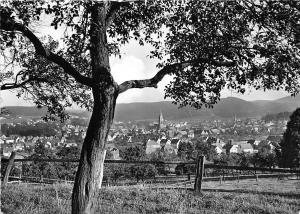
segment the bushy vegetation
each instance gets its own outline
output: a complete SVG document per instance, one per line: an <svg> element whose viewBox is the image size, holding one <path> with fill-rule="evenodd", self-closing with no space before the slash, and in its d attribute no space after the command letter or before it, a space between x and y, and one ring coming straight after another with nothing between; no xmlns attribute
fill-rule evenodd
<svg viewBox="0 0 300 214"><path fill-rule="evenodd" d="M253 194L225 193L213 193L205 192L202 194L196 194L193 192L185 190L177 190L138 188L107 188L101 190L98 196L99 200L96 213L128 213L191 213L237 213L241 214L245 213L284 214L290 214L298 212L300 204L296 197L288 197ZM62 185L46 186L37 186L20 184L22 185L10 185L6 188L2 190L1 198L2 204L2 211L6 214L51 214L49 213L65 214L70 213L71 186Z"/></svg>
<svg viewBox="0 0 300 214"><path fill-rule="evenodd" d="M14 167L10 175L14 176L18 176L22 173L23 176L38 177L50 178L55 179L65 179L72 180L74 179L78 163L66 162L47 162L33 161L31 162L15 163ZM35 145L33 154L28 158L35 159L56 159L54 158L61 159L78 159L80 154L80 149L77 147L58 147L57 151L45 146L45 143L38 141ZM1 174L3 175L6 169L7 162L1 162Z"/></svg>
<svg viewBox="0 0 300 214"><path fill-rule="evenodd" d="M153 164L109 164L105 166L104 173L104 178L108 180L112 180L116 183L118 178L123 177L130 179L134 179L138 182L147 178L154 178L158 173L157 169L156 168ZM121 150L120 154L122 159L132 161L137 161L148 160L148 158L145 153L145 149L141 146L133 145L134 146L125 147Z"/></svg>

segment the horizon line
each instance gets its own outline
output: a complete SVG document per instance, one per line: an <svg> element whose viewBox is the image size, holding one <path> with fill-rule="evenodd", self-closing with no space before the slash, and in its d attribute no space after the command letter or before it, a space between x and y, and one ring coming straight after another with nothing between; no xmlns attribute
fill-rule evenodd
<svg viewBox="0 0 300 214"><path fill-rule="evenodd" d="M241 98L233 96L229 96L221 98L220 100L229 98L233 98L238 99L249 102L266 101L274 101L282 99L282 98L293 97L292 95L288 96L285 96L274 99L270 99L254 100L248 100ZM172 102L172 100L162 100L160 101L156 101L146 102L148 101L142 102L127 102L117 103L117 105L120 104L125 104L142 103L151 103L168 102ZM33 105L1 105L1 108L6 107L35 107L34 103ZM81 109L81 110L85 108L78 108L74 107L72 108L66 108L69 109L77 110ZM297 96L299 96L300 94L298 95L294 96L294 99ZM216 105L218 103L217 101Z"/></svg>

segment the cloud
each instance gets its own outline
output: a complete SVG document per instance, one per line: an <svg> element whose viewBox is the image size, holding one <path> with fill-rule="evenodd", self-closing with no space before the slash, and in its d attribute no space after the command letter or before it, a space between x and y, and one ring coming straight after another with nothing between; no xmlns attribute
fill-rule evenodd
<svg viewBox="0 0 300 214"><path fill-rule="evenodd" d="M148 97L145 97L144 94L143 89L131 89L119 95L118 100L117 98L117 103L123 103L138 102L140 101L141 103L141 100L146 100L144 99Z"/></svg>
<svg viewBox="0 0 300 214"><path fill-rule="evenodd" d="M112 60L114 61L111 69L111 72L116 82L119 84L127 80L140 79L148 78L145 72L145 67L144 62L140 59L134 56L130 55L123 58L117 61L118 60Z"/></svg>

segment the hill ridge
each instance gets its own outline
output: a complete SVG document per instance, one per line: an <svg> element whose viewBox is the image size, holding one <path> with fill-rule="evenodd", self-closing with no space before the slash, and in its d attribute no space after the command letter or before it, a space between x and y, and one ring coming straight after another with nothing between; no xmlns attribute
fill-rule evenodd
<svg viewBox="0 0 300 214"><path fill-rule="evenodd" d="M222 98L212 109L202 108L199 111L191 107L187 107L179 108L170 101L148 102L121 103L116 106L115 120L117 121L140 120L157 119L159 112L162 111L164 118L171 120L194 119L208 119L238 117L261 117L268 113L277 113L287 111L293 111L298 107L300 107L300 95L293 97L288 96L274 100L263 100L247 101L240 98L230 97ZM29 116L36 117L44 115L46 112L46 108L38 109L33 106L6 106L5 108L9 110L13 115L20 116ZM83 110L72 109L67 111L72 115L84 117L88 117L91 113Z"/></svg>

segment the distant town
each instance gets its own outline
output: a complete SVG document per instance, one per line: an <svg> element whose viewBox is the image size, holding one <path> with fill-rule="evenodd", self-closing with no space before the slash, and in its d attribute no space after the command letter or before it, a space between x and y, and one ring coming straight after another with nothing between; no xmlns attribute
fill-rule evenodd
<svg viewBox="0 0 300 214"><path fill-rule="evenodd" d="M157 112L157 121L144 121L114 122L107 139L107 149L110 159L123 159L121 154L125 147L139 146L143 149L146 155L150 155L154 153L161 152L167 156L172 155L176 160L187 144L193 148L200 142L209 146L212 151L215 155L228 154L238 154L243 153L254 154L263 151L269 153L274 153L275 149L278 145L286 128L289 112L265 116L260 119L251 118L241 119L235 116L231 118L222 120L184 121L168 121L164 116L163 112ZM66 123L52 122L46 122L41 119L27 119L21 122L7 122L1 124L1 129L2 135L0 139L2 157L9 157L12 151L18 151L18 158L25 158L31 156L37 143L42 144L47 148L56 151L63 147L69 148L75 147L80 149L87 130L88 118L81 118L77 116L72 116ZM2 120L7 119L5 115L2 115Z"/></svg>

